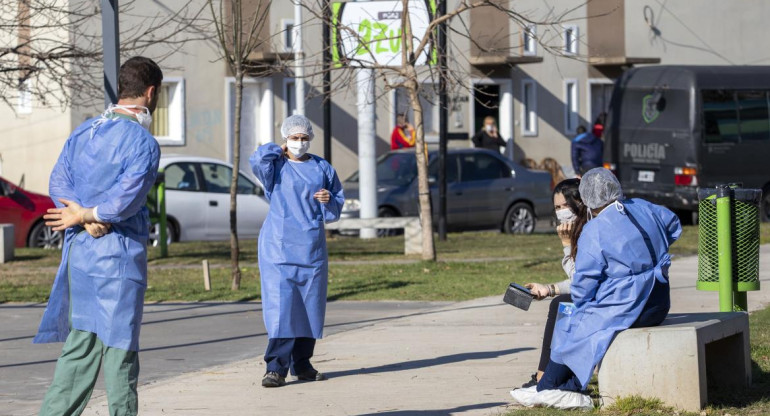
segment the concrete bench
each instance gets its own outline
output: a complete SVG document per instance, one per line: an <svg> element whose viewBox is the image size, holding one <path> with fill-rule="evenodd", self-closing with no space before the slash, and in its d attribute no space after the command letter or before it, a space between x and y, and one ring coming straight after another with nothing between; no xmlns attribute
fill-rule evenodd
<svg viewBox="0 0 770 416"><path fill-rule="evenodd" d="M8 262L13 260L14 256L15 237L14 234L14 224L0 224L0 264Z"/></svg>
<svg viewBox="0 0 770 416"><path fill-rule="evenodd" d="M629 329L619 334L612 343L600 366L599 375L599 389L606 406L617 398L635 395L662 400L666 405L689 411L700 411L706 403L708 390L723 387L734 388L751 385L751 367L748 314L740 312L715 313L670 314L660 326L648 328Z"/></svg>
<svg viewBox="0 0 770 416"><path fill-rule="evenodd" d="M404 229L405 247L404 253L407 255L414 254L420 254L422 251L422 234L420 221L418 217L383 217L381 218L362 219L358 218L345 218L333 223L324 225L326 230L358 230L367 228L384 229Z"/></svg>

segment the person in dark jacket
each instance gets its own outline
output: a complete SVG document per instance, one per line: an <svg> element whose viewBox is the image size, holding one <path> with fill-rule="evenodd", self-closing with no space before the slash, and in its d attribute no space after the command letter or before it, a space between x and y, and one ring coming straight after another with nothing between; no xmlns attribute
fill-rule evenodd
<svg viewBox="0 0 770 416"><path fill-rule="evenodd" d="M471 138L475 148L482 148L492 150L498 152L500 151L500 147L506 147L506 142L499 136L495 118L491 116L487 116L484 120L484 128Z"/></svg>
<svg viewBox="0 0 770 416"><path fill-rule="evenodd" d="M576 131L577 135L573 140L571 144L572 165L576 175L581 175L589 170L598 167L602 167L603 163L603 144L602 140L598 138L591 133L583 126L579 126Z"/></svg>

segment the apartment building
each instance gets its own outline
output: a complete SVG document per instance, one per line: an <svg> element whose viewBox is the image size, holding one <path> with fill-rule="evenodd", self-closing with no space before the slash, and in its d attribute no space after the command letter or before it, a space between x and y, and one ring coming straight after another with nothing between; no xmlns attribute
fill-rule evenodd
<svg viewBox="0 0 770 416"><path fill-rule="evenodd" d="M460 80L450 93L449 124L450 146L470 146L470 137L480 129L484 116L496 117L502 137L510 141L505 153L516 160L553 157L570 171L570 142L578 125L590 125L608 106L614 80L626 69L638 65L768 65L770 56L763 42L764 24L770 17L770 3L754 0L737 3L706 0L701 2L637 0L521 0L498 2L527 18L523 21L492 7L474 9L453 20L449 38L450 66ZM234 109L234 79L222 59L214 32L197 40L174 46L156 44L147 49L146 56L161 56L165 77L152 129L165 154L199 155L232 160L232 124ZM15 108L0 107L0 158L0 175L16 183L23 175L27 189L46 193L48 176L66 138L74 127L102 110L99 106L47 107L20 91ZM290 67L281 72L247 79L244 91L241 154L250 154L257 145L278 140L281 121L296 110L296 84ZM342 178L357 170L357 118L355 85L336 82L332 98L332 160ZM262 36L267 40L252 57L253 63L269 65L292 61L294 6L292 1L273 1ZM387 152L396 114L409 110L403 90L385 91L383 82L377 82L376 129L378 154ZM310 69L304 82L307 114L317 131L310 152L323 155L321 78ZM306 68L319 68L322 48L321 22L305 9L302 25ZM425 79L425 130L428 143L438 143L438 104L429 79ZM167 14L189 1L172 0L144 5L143 15ZM121 16L121 27L130 26L136 14ZM241 161L241 170L249 171L246 156ZM446 9L452 11L458 2L450 0ZM342 72L335 72L332 79L341 80ZM255 7L259 0L245 3Z"/></svg>

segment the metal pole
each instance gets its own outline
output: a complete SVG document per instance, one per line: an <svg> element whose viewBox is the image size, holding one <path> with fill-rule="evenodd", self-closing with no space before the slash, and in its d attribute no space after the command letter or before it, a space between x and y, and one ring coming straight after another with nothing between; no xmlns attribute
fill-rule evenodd
<svg viewBox="0 0 770 416"><path fill-rule="evenodd" d="M167 219L165 197L165 175L163 169L159 169L158 175L162 177L162 178L157 187L157 196L159 215L159 244L161 252L160 257L164 258L168 256L168 250Z"/></svg>
<svg viewBox="0 0 770 416"><path fill-rule="evenodd" d="M294 71L295 78L296 114L305 115L304 60L304 54L302 46L302 7L301 0L295 0L294 9L293 40L293 49L295 62Z"/></svg>
<svg viewBox="0 0 770 416"><path fill-rule="evenodd" d="M377 204L376 151L375 122L375 110L374 70L370 68L359 68L357 72L358 141L360 218L365 219L376 218L378 209ZM376 228L366 228L360 230L360 238L377 238Z"/></svg>
<svg viewBox="0 0 770 416"><path fill-rule="evenodd" d="M118 102L118 73L120 65L119 50L119 33L118 0L101 0L102 33L103 51L103 59L105 102L105 107Z"/></svg>
<svg viewBox="0 0 770 416"><path fill-rule="evenodd" d="M439 193L438 228L440 241L446 241L447 237L447 197L446 168L448 132L447 66L446 46L447 42L446 22L442 22L438 29L438 54L440 75L439 82ZM446 6L447 0L439 0L437 15L442 16L446 14Z"/></svg>
<svg viewBox="0 0 770 416"><path fill-rule="evenodd" d="M716 199L717 223L718 257L719 283L719 302L720 312L728 312L733 311L733 269L732 246L732 224L731 211L732 189L726 185L720 185L717 190Z"/></svg>
<svg viewBox="0 0 770 416"><path fill-rule="evenodd" d="M324 135L323 139L324 149L324 157L330 164L332 161L332 151L331 146L332 142L331 125L331 73L332 65L330 33L330 27L331 13L330 0L325 0L323 6L323 26L322 30L323 46L323 54L322 54L324 73L323 74L323 127Z"/></svg>

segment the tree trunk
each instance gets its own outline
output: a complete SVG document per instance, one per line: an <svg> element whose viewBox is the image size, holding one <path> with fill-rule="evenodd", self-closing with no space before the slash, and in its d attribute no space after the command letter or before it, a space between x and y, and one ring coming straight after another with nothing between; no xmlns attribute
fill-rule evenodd
<svg viewBox="0 0 770 416"><path fill-rule="evenodd" d="M241 124L242 104L243 80L244 74L238 62L235 77L235 110L233 130L233 164L232 177L230 189L230 223L231 267L231 271L232 281L231 290L239 290L241 281L241 272L239 266L239 243L237 229L237 187L239 171L240 155Z"/></svg>
<svg viewBox="0 0 770 416"><path fill-rule="evenodd" d="M418 196L420 215L420 219L422 230L422 259L428 261L436 261L436 255L433 237L433 228L432 213L429 184L428 179L427 150L424 139L423 109L419 97L419 84L414 67L410 66L408 72L410 80L407 84L407 88L413 113L416 133L415 148L418 176Z"/></svg>

